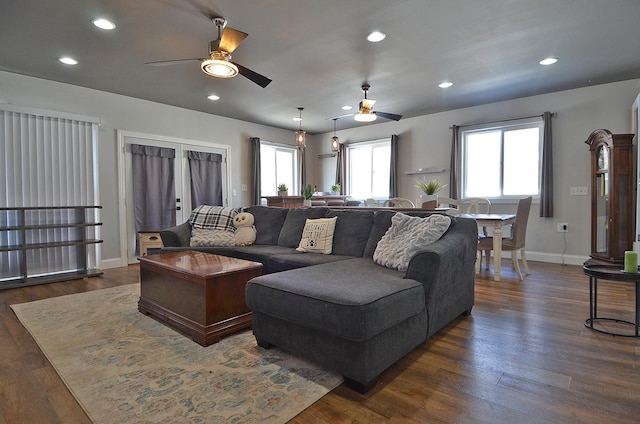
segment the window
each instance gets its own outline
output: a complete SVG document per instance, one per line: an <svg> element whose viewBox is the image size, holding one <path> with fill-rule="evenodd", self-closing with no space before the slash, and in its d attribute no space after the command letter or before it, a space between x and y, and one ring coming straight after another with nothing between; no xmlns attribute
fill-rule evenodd
<svg viewBox="0 0 640 424"><path fill-rule="evenodd" d="M386 139L354 144L347 147L348 188L347 192L351 197L363 199L370 198L385 199L389 198L390 165L391 151L391 141Z"/></svg>
<svg viewBox="0 0 640 424"><path fill-rule="evenodd" d="M298 170L297 169L297 149L294 147L290 147L262 142L260 147L261 183L261 196L277 196L277 186L281 184L286 184L289 190L289 196L300 192L297 181Z"/></svg>
<svg viewBox="0 0 640 424"><path fill-rule="evenodd" d="M462 132L463 155L462 162L462 197L511 198L531 195L535 197L540 195L541 161L543 125L541 120L530 121L482 128L469 129Z"/></svg>

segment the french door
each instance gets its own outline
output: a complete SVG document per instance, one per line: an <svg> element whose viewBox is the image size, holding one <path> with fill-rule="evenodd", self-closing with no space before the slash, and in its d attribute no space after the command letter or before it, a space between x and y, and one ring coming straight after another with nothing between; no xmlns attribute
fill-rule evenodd
<svg viewBox="0 0 640 424"><path fill-rule="evenodd" d="M123 265L137 262L137 231L141 230L152 231L163 228L139 228L142 222L162 222L162 224L151 224L166 227L177 225L188 220L192 207L191 180L189 166L189 152L215 153L222 156L222 170L220 180L216 182L216 190L222 191L222 205L228 205L228 170L226 165L228 152L228 146L202 142L119 131L118 138L122 153L120 174L121 178L120 189L125 201L121 204L121 254ZM140 166L134 157L134 149L136 156L141 150L162 150L161 156L173 156L173 169L163 169L157 178L152 175L144 180L145 186L140 187L139 175L134 181L134 172L139 172ZM146 209L144 194L161 192L165 196L172 196L171 202L163 207L174 210L157 211L163 215L163 219L140 220L140 210Z"/></svg>

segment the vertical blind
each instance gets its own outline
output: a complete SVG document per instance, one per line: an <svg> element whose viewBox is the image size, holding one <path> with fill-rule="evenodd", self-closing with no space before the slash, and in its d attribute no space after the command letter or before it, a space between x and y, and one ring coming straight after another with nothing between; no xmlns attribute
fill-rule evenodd
<svg viewBox="0 0 640 424"><path fill-rule="evenodd" d="M70 115L24 109L2 104L0 113L0 207L73 206L99 205L97 161L97 119L75 119ZM29 250L27 260L34 275L41 275L79 269L76 256L69 247L50 248ZM14 276L19 272L19 252L2 252L0 256L0 280ZM31 235L41 242L51 242L74 239L70 229L47 229ZM30 224L35 225L46 220L64 220L72 218L42 215L68 213L57 210L32 214ZM0 233L0 245L11 245L20 243L15 232L4 232ZM8 213L0 217L1 225L12 225L15 217ZM92 267L96 267L97 255L94 249L90 249L91 253L87 261ZM99 238L97 226L89 235L93 238ZM89 220L99 221L97 216L85 217Z"/></svg>

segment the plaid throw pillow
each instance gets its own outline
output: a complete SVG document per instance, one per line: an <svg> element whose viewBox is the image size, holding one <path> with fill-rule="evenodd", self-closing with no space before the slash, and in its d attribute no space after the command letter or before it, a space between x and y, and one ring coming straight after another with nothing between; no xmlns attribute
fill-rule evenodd
<svg viewBox="0 0 640 424"><path fill-rule="evenodd" d="M241 208L231 208L219 206L215 206L201 205L194 209L191 213L189 221L193 228L200 229L215 229L235 232L235 227L233 223L233 219L241 210Z"/></svg>

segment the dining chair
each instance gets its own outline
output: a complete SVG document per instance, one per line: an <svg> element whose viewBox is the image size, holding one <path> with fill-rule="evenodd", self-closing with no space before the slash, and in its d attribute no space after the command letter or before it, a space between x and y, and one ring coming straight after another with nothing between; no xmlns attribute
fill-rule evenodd
<svg viewBox="0 0 640 424"><path fill-rule="evenodd" d="M453 216L459 216L461 213L461 206L462 204L460 200L442 196L438 196L438 201L439 207L444 207L448 208L446 213Z"/></svg>
<svg viewBox="0 0 640 424"><path fill-rule="evenodd" d="M491 212L491 203L489 199L476 197L472 197L459 200L460 204L460 208L463 213L487 213L487 214Z"/></svg>
<svg viewBox="0 0 640 424"><path fill-rule="evenodd" d="M532 202L532 197L530 196L519 201L514 224L512 225L510 237L502 237L502 251L511 251L512 261L513 265L520 280L524 280L521 272L517 256L518 250L526 272L526 275L530 275L531 273L526 260L525 249L525 243L527 223ZM489 269L490 251L493 250L493 236L480 236L479 240L478 249L480 256L478 266L478 270L481 265L482 259L482 252L484 252L486 263L486 269Z"/></svg>
<svg viewBox="0 0 640 424"><path fill-rule="evenodd" d="M384 202L383 206L387 207L388 206L403 208L415 208L415 205L411 200L403 198L396 197L388 199Z"/></svg>
<svg viewBox="0 0 640 424"><path fill-rule="evenodd" d="M372 198L368 198L364 200L364 205L370 207L376 207L380 206L380 201Z"/></svg>
<svg viewBox="0 0 640 424"><path fill-rule="evenodd" d="M480 213L484 213L488 214L491 213L491 203L489 199L476 197L470 197L459 200L460 204L460 209L461 213L475 214ZM488 228L485 226L478 230L480 235L489 236Z"/></svg>

